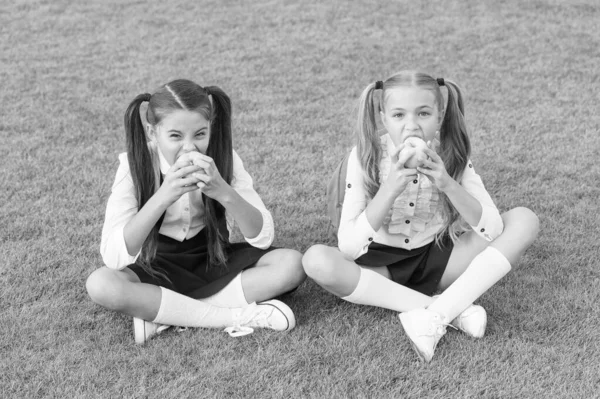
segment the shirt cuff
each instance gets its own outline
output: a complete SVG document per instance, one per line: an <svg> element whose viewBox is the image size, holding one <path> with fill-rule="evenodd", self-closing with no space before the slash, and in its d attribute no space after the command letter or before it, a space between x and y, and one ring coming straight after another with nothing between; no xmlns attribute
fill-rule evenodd
<svg viewBox="0 0 600 399"><path fill-rule="evenodd" d="M363 211L356 219L353 225L350 229L345 228L340 230L338 233L338 245L341 253L345 255L346 258L353 260L368 252L368 248L372 241L374 240L376 232L369 223L366 216L366 211Z"/></svg>
<svg viewBox="0 0 600 399"><path fill-rule="evenodd" d="M133 256L128 253L123 233L124 231L124 226L117 229L113 233L112 238L109 238L102 251L102 257L105 264L109 269L121 270L131 264L135 263L141 253L141 248L135 256Z"/></svg>
<svg viewBox="0 0 600 399"><path fill-rule="evenodd" d="M477 226L471 226L473 230L477 234L483 238L487 241L490 242L497 238L503 231L503 222L501 217L497 209L493 207L482 205L482 214L479 222Z"/></svg>
<svg viewBox="0 0 600 399"><path fill-rule="evenodd" d="M274 225L272 217L269 211L259 209L262 215L263 221L262 229L257 236L253 238L249 238L245 237L246 242L255 247L262 249L266 249L270 247L274 239Z"/></svg>

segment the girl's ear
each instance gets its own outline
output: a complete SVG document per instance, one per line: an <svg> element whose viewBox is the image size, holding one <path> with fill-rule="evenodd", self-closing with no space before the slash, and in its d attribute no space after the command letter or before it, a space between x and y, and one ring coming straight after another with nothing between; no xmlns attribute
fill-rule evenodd
<svg viewBox="0 0 600 399"><path fill-rule="evenodd" d="M156 139L156 135L155 128L153 128L148 122L146 125L146 134L149 140L155 141Z"/></svg>
<svg viewBox="0 0 600 399"><path fill-rule="evenodd" d="M440 111L438 120L438 124L440 128L441 128L444 118L445 114L445 110L441 111Z"/></svg>

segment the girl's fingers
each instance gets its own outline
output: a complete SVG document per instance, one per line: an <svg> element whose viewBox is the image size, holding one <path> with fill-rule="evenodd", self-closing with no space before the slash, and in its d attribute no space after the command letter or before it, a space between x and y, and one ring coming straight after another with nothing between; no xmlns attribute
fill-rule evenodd
<svg viewBox="0 0 600 399"><path fill-rule="evenodd" d="M429 158L435 162L437 162L441 161L441 159L437 153L433 150L429 148L425 148L423 151Z"/></svg>
<svg viewBox="0 0 600 399"><path fill-rule="evenodd" d="M188 165L180 168L174 171L172 174L174 178L181 178L186 176L192 173L197 172L201 170L201 168L195 165Z"/></svg>
<svg viewBox="0 0 600 399"><path fill-rule="evenodd" d="M184 186L195 185L198 181L199 183L200 179L194 175L193 176L182 178L178 180L177 179L177 184L184 187Z"/></svg>
<svg viewBox="0 0 600 399"><path fill-rule="evenodd" d="M183 194L198 190L200 188L194 183L181 188L182 192L181 196Z"/></svg>
<svg viewBox="0 0 600 399"><path fill-rule="evenodd" d="M196 175L200 182L207 183L211 180L211 177L205 174L199 173L194 174Z"/></svg>
<svg viewBox="0 0 600 399"><path fill-rule="evenodd" d="M392 163L396 164L398 161L398 156L399 154L405 146L403 143L396 147L394 148L390 154L391 159Z"/></svg>
<svg viewBox="0 0 600 399"><path fill-rule="evenodd" d="M202 169L207 170L211 167L211 162L208 161L204 159L195 159L194 161L194 165L197 166Z"/></svg>
<svg viewBox="0 0 600 399"><path fill-rule="evenodd" d="M418 172L428 176L432 176L430 175L434 172L433 171L432 169L425 168L421 166L416 168Z"/></svg>
<svg viewBox="0 0 600 399"><path fill-rule="evenodd" d="M421 162L421 163L419 167L423 168L424 167L430 169L434 167L435 165L435 163L429 158L420 160Z"/></svg>

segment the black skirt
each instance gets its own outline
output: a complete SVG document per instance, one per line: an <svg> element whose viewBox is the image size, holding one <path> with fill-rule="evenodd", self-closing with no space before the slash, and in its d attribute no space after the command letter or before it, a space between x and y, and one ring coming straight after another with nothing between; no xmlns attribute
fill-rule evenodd
<svg viewBox="0 0 600 399"><path fill-rule="evenodd" d="M157 253L152 263L153 269L164 273L168 279L150 275L138 263L127 266L140 278L140 282L161 286L190 297L197 299L205 298L214 295L225 287L241 271L255 266L256 262L265 254L276 248L274 247L264 250L254 247L247 243L231 243L226 247L227 261L226 267L212 265L208 264L208 254L206 229L202 229L195 237L180 242L169 237L159 234ZM220 230L224 237L229 237L223 220Z"/></svg>
<svg viewBox="0 0 600 399"><path fill-rule="evenodd" d="M441 247L433 242L422 247L411 250L393 247L373 242L369 245L368 252L355 260L358 265L376 267L387 266L393 281L407 287L427 295L433 295L438 287L454 245L450 238L446 237L442 241Z"/></svg>

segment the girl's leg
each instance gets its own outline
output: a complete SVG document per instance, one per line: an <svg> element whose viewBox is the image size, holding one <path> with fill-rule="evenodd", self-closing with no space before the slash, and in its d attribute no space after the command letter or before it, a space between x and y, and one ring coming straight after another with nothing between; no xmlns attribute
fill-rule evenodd
<svg viewBox="0 0 600 399"><path fill-rule="evenodd" d="M292 290L297 287L305 280L306 276L303 270L301 261L302 257L301 253L297 251L289 249L276 249L265 254L258 261L255 267L243 271L241 275L241 285L243 289L243 295L248 303L261 302L278 296Z"/></svg>
<svg viewBox="0 0 600 399"><path fill-rule="evenodd" d="M156 323L186 327L223 327L230 326L232 322L232 313L231 309L216 307L188 297L158 286L142 283L134 272L127 268L119 271L103 267L93 272L87 279L86 286L89 295L94 302L106 308L138 318L152 321Z"/></svg>
<svg viewBox="0 0 600 399"><path fill-rule="evenodd" d="M326 290L343 299L353 303L375 306L402 312L421 307L426 307L432 302L432 298L396 283L392 281L388 269L384 267L360 267L354 262L346 259L338 249L322 245L316 245L309 248L302 259L304 269L309 277Z"/></svg>
<svg viewBox="0 0 600 399"><path fill-rule="evenodd" d="M504 232L490 244L471 232L462 236L455 246L440 284L441 289L447 288L428 309L441 314L452 320L504 276L518 260L535 239L539 231L539 220L533 212L526 208L515 208L503 214Z"/></svg>

